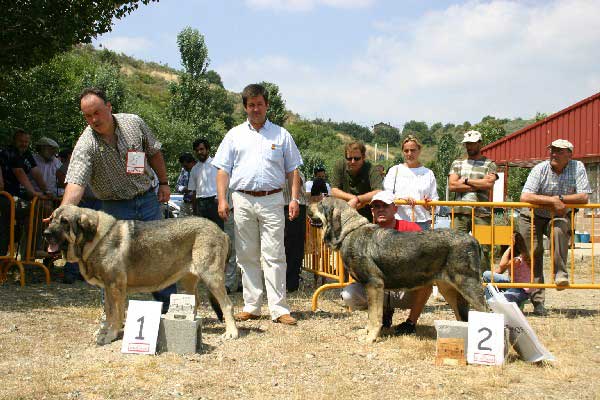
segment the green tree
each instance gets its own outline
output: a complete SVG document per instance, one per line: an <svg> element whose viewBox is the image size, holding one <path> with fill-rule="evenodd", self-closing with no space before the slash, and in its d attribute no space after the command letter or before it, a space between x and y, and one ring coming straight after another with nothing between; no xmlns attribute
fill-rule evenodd
<svg viewBox="0 0 600 400"><path fill-rule="evenodd" d="M462 153L462 148L456 139L450 134L445 134L440 138L435 158L428 166L433 172L437 181L437 188L440 199L446 199L446 189L448 176L452 162L460 157Z"/></svg>
<svg viewBox="0 0 600 400"><path fill-rule="evenodd" d="M504 125L508 120L496 119L495 117L487 116L482 119L481 122L473 126L472 129L479 131L482 135L482 141L484 146L489 144L506 136L506 131Z"/></svg>
<svg viewBox="0 0 600 400"><path fill-rule="evenodd" d="M259 84L264 86L268 94L269 107L267 113L267 118L272 122L278 125L283 126L287 119L287 112L285 108L285 102L282 97L277 84L264 81Z"/></svg>
<svg viewBox="0 0 600 400"><path fill-rule="evenodd" d="M224 88L224 86L221 77L216 71L212 70L208 70L205 75L206 76L206 80L210 83L222 87L220 88Z"/></svg>
<svg viewBox="0 0 600 400"><path fill-rule="evenodd" d="M80 113L77 98L81 89L87 86L99 86L105 89L115 112L120 112L126 95L124 83L121 78L118 66L100 62L94 54L78 50L55 56L51 61L25 71L15 71L6 77L4 90L0 96L0 129L1 141L6 143L15 127L21 127L31 132L35 139L41 136L49 136L62 145L73 145L86 124Z"/></svg>
<svg viewBox="0 0 600 400"><path fill-rule="evenodd" d="M209 82L206 73L209 62L208 55L208 50L205 44L204 37L197 30L187 27L179 33L177 39L185 72L180 74L179 81L170 85L171 98L169 109L171 116L182 120L194 126L194 136L207 138L211 143L219 143L228 129L232 127L234 123L233 116L234 107L227 93L223 87Z"/></svg>
<svg viewBox="0 0 600 400"><path fill-rule="evenodd" d="M48 61L57 54L68 50L74 45L80 43L90 43L92 39L101 34L111 31L113 19L121 19L138 8L140 4L147 4L155 0L132 0L128 1L110 0L97 0L93 1L81 0L14 0L4 2L0 16L0 71L5 71L21 68L27 68Z"/></svg>

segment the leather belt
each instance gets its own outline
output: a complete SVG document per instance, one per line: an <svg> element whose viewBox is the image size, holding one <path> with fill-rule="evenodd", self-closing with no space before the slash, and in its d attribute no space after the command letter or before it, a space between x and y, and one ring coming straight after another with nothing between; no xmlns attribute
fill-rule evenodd
<svg viewBox="0 0 600 400"><path fill-rule="evenodd" d="M281 188L267 191L256 191L240 190L236 190L242 193L250 195L256 197L261 197L281 192L283 190Z"/></svg>

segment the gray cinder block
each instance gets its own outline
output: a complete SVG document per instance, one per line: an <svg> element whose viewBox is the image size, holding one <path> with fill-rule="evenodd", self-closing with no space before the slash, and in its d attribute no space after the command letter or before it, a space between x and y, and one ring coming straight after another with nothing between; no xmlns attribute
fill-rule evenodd
<svg viewBox="0 0 600 400"><path fill-rule="evenodd" d="M437 339L444 338L458 338L463 339L464 345L465 355L467 354L468 336L468 322L445 320L435 320L434 323L437 333Z"/></svg>
<svg viewBox="0 0 600 400"><path fill-rule="evenodd" d="M157 346L157 352L172 352L180 354L200 353L202 341L201 330L201 318L198 317L192 321L184 319L173 319L167 318L163 315L161 318Z"/></svg>

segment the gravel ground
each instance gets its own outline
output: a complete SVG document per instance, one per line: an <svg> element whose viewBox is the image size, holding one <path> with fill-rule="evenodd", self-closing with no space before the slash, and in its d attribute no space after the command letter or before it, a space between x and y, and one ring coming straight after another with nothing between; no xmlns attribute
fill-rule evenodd
<svg viewBox="0 0 600 400"><path fill-rule="evenodd" d="M305 399L338 398L436 398L502 399L507 398L600 399L600 294L593 290L548 291L547 303L550 313L546 318L530 315L531 304L525 305L525 314L542 342L558 358L554 363L526 364L512 350L502 368L471 365L463 367L434 367L436 333L432 323L437 319L453 319L453 314L443 300L431 298L419 322L416 336L406 337L385 336L376 344L366 344L358 340L367 321L366 312L347 312L339 299L339 291L328 291L319 302L320 312L311 312L312 277L305 273L302 289L288 296L294 314L300 320L297 327L283 326L264 319L239 323L241 337L234 341L221 341L224 325L216 321L207 303L202 304L200 313L203 317L203 353L185 356L169 353L154 356L126 355L120 353L120 340L102 348L94 344L93 337L102 311L99 290L81 282L72 285L33 283L21 288L11 281L0 286L0 399L210 399L233 398L258 399L268 398ZM231 296L238 312L243 303L240 293ZM398 310L394 318L394 324L403 322L407 312ZM145 294L131 298L151 299Z"/></svg>

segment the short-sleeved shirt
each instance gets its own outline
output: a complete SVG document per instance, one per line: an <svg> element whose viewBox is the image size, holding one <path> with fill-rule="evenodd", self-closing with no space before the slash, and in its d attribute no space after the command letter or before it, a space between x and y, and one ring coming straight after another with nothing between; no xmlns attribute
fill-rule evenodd
<svg viewBox="0 0 600 400"><path fill-rule="evenodd" d="M439 200L436 178L431 170L423 166L411 168L403 164L399 164L390 168L384 179L383 184L383 189L393 193L395 198L401 198L410 197L417 200L422 200L427 197L433 200ZM415 222L424 222L431 221L431 215L429 209L422 206L414 206ZM397 208L396 218L409 221L412 221L413 207L406 205L402 205Z"/></svg>
<svg viewBox="0 0 600 400"><path fill-rule="evenodd" d="M14 146L10 146L2 151L0 155L2 159L0 163L2 166L2 173L4 181L4 190L14 196L23 196L24 190L21 186L12 169L22 168L26 174L29 174L32 169L37 166L36 162L31 151L28 150L21 154Z"/></svg>
<svg viewBox="0 0 600 400"><path fill-rule="evenodd" d="M247 121L231 129L222 141L212 162L213 166L226 172L230 176L229 185L231 190L265 191L278 189L282 189L285 183L286 175L302 165L302 158L292 137L287 130L267 120L263 126L258 131Z"/></svg>
<svg viewBox="0 0 600 400"><path fill-rule="evenodd" d="M497 170L496 164L491 160L485 157L476 160L466 159L453 161L450 170L450 174L457 174L460 178L475 179L482 179L487 175L491 173L496 174ZM489 202L489 190L480 190L473 192L455 192L455 200L469 202ZM487 216L491 214L490 209L485 207L475 207L475 214L478 216ZM455 207L455 213L462 214L471 214L471 207Z"/></svg>
<svg viewBox="0 0 600 400"><path fill-rule="evenodd" d="M60 168L62 164L58 158L52 157L50 161L46 161L41 155L37 154L33 154L33 156L39 169L46 184L47 190L55 195L58 195L57 190L56 173ZM33 186L36 190L41 191L41 189L35 181L30 178L31 182Z"/></svg>
<svg viewBox="0 0 600 400"><path fill-rule="evenodd" d="M533 167L522 190L523 193L531 193L541 195L551 196L566 195L578 193L592 193L589 181L586 172L584 164L580 161L574 160L570 160L564 170L559 174L555 173L552 168L549 159ZM549 209L539 208L534 211L534 215L546 218L551 218L552 213ZM529 215L529 209L524 207L522 214Z"/></svg>
<svg viewBox="0 0 600 400"><path fill-rule="evenodd" d="M97 197L101 200L127 200L144 193L150 189L154 174L147 159L158 152L161 146L149 128L139 116L131 114L114 114L115 126L115 133L117 137L117 148L110 146L102 139L101 135L88 126L81 135L73 151L65 182L85 186L89 184ZM145 152L145 169L143 174L126 174L126 163L128 151Z"/></svg>
<svg viewBox="0 0 600 400"><path fill-rule="evenodd" d="M355 195L359 195L373 191L383 189L383 178L370 162L365 160L361 168L356 175L351 175L349 171L345 160L340 160L334 166L331 178L331 187L339 189L347 193ZM371 222L372 218L370 207L368 205L357 211Z"/></svg>
<svg viewBox="0 0 600 400"><path fill-rule="evenodd" d="M188 185L188 190L196 192L196 198L204 198L217 196L216 180L217 170L212 164L212 158L208 157L205 162L198 161L191 170Z"/></svg>

